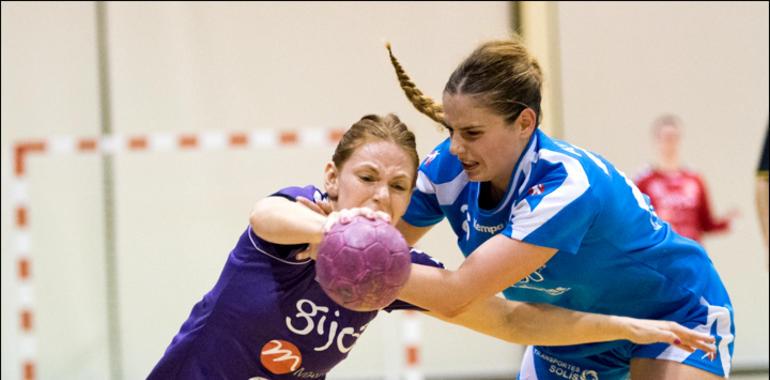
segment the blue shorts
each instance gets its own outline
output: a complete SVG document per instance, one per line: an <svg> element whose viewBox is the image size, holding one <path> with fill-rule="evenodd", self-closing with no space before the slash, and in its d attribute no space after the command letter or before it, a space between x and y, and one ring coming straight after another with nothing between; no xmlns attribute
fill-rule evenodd
<svg viewBox="0 0 770 380"><path fill-rule="evenodd" d="M638 345L627 341L615 342L607 346L613 348L600 352L591 352L581 356L578 350L560 350L561 347L549 347L529 346L524 354L520 373L517 378L521 380L616 380L627 379L629 375L631 358L643 358L674 361L701 369L719 376L729 377L734 344L734 318L732 308L729 304L725 306L714 306L701 299L703 314L694 320L679 323L700 332L709 333L716 338L717 356L713 361L703 351L687 352L676 346L662 343L647 345ZM583 346L565 346L565 348ZM604 347L600 344L593 347Z"/></svg>

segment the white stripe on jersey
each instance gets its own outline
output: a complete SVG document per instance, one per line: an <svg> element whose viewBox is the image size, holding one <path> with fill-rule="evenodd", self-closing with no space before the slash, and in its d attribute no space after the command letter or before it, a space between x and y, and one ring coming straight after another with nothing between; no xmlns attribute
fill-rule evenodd
<svg viewBox="0 0 770 380"><path fill-rule="evenodd" d="M728 377L731 370L731 358L729 350L729 345L735 339L730 330L731 324L731 317L728 309L724 307L710 305L702 296L699 303L708 308L707 320L705 324L695 326L693 330L710 335L713 324L716 322L717 326L717 335L722 338L717 349L721 360L724 375ZM692 353L686 351L674 345L670 345L655 358L660 359L669 360L679 362L684 362Z"/></svg>
<svg viewBox="0 0 770 380"><path fill-rule="evenodd" d="M667 360L676 362L681 363L688 357L692 354L692 353L674 345L669 345L666 349L657 356L656 359ZM710 324L705 325L700 325L695 327L694 330L699 332L708 334Z"/></svg>
<svg viewBox="0 0 770 380"><path fill-rule="evenodd" d="M511 217L513 223L511 237L522 241L526 236L540 227L576 199L585 193L589 186L588 178L582 166L578 160L568 155L551 150L541 149L539 153L539 158L553 163L561 163L567 172L567 177L558 189L550 193L542 199L537 208L537 212L533 213L525 198L512 208Z"/></svg>
<svg viewBox="0 0 770 380"><path fill-rule="evenodd" d="M723 307L709 305L709 314L712 315L712 314L716 315L717 322L717 332L722 338L719 344L718 350L721 360L723 370L727 378L731 370L731 358L729 350L729 344L733 342L734 338L730 331L731 321L729 310L727 308ZM701 302L705 302L705 299L701 298Z"/></svg>
<svg viewBox="0 0 770 380"><path fill-rule="evenodd" d="M537 134L533 132L533 140L528 150L524 154L518 164L518 168L511 183L511 187L515 186L521 176L523 175L525 179L521 184L517 193L520 194L525 191L524 187L528 184L526 180L529 176L531 171L532 165L537 159L535 148L538 142ZM507 198L505 202L501 204L503 205L507 204ZM509 195L510 196L513 192L512 190Z"/></svg>
<svg viewBox="0 0 770 380"><path fill-rule="evenodd" d="M309 258L304 261L291 261L285 260L279 257L274 256L260 248L256 243L252 237L253 231L249 225L248 230L248 235L251 243L254 248L259 252L273 259L286 264L293 265L303 265L307 264L313 260Z"/></svg>
<svg viewBox="0 0 770 380"><path fill-rule="evenodd" d="M435 194L435 189L433 183L429 179L421 170L417 172L418 177L416 181L416 186L417 190L423 193L428 194Z"/></svg>
<svg viewBox="0 0 770 380"><path fill-rule="evenodd" d="M443 206L452 205L463 190L469 181L467 174L463 171L458 174L455 178L448 182L440 184L434 184L422 171L418 171L417 188L420 192L427 194L436 194L439 205Z"/></svg>
<svg viewBox="0 0 770 380"><path fill-rule="evenodd" d="M530 344L526 349L522 358L521 368L518 376L516 380L538 380L534 360L533 348Z"/></svg>
<svg viewBox="0 0 770 380"><path fill-rule="evenodd" d="M609 176L610 175L609 170L605 164L597 157L592 153L591 152L579 147L575 147L578 149L582 152L586 154L593 162L603 170L605 174Z"/></svg>
<svg viewBox="0 0 770 380"><path fill-rule="evenodd" d="M579 156L581 152L591 159L593 162L603 170L605 174L610 175L609 170L605 164L597 157L589 151L580 147L562 141L556 140L552 140L556 145L567 151Z"/></svg>

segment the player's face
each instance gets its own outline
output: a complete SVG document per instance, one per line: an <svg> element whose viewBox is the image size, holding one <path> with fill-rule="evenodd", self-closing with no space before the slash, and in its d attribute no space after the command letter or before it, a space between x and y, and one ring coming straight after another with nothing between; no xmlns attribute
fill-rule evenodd
<svg viewBox="0 0 770 380"><path fill-rule="evenodd" d="M495 189L506 190L512 171L535 127L525 128L520 127L521 115L513 125L508 124L503 117L478 103L474 98L460 94L444 94L443 100L444 116L446 122L451 127L450 132L451 139L450 152L458 157L466 173L471 181L485 182L490 181Z"/></svg>
<svg viewBox="0 0 770 380"><path fill-rule="evenodd" d="M661 125L657 131L656 138L659 149L663 155L669 155L676 154L678 151L681 138L681 132L676 125Z"/></svg>
<svg viewBox="0 0 770 380"><path fill-rule="evenodd" d="M336 168L333 163L328 164L326 170L326 184L328 194L337 196L335 210L357 207L367 207L371 209L387 213L391 218L391 223L395 224L405 212L411 195L413 179L416 169L409 156L405 151L393 142L385 141L375 141L360 145L340 168Z"/></svg>

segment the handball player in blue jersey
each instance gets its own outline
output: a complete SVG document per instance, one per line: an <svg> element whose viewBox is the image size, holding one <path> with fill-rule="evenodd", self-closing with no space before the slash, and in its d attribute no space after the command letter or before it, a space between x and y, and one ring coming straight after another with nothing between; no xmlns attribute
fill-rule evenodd
<svg viewBox="0 0 770 380"><path fill-rule="evenodd" d="M409 280L398 298L450 318L500 291L510 300L549 304L580 311L673 321L714 336L718 350L715 356L701 351L691 353L672 343L640 344L624 341L552 347L528 347L523 360L520 379L625 379L715 379L729 376L734 344L734 311L722 281L703 248L691 240L681 237L655 214L647 199L621 171L597 154L546 135L539 129L542 75L539 65L518 39L484 42L454 70L444 88L442 106L421 94L390 51L391 59L403 90L416 108L447 128L450 136L422 162L410 205L398 227L411 245L445 217L456 235L458 244L466 259L456 272L414 265Z"/></svg>
<svg viewBox="0 0 770 380"><path fill-rule="evenodd" d="M333 223L346 223L356 214L371 218L379 217L396 223L405 211L415 183L418 161L413 134L393 115L382 117L371 115L362 118L345 133L325 171L325 192L313 186L285 188L257 202L250 216L250 223L230 253L217 283L196 305L149 376L150 379L323 379L330 370L346 357L377 312L358 312L345 309L330 299L315 280L314 250ZM490 296L461 315L444 319L511 342L539 344L565 344L626 339L644 343L681 341L686 350L714 348L711 337L674 323L576 312L555 307L512 302ZM412 249L412 262L432 267L442 266L426 254ZM418 308L396 300L385 311ZM326 205L331 209L317 207L316 202Z"/></svg>

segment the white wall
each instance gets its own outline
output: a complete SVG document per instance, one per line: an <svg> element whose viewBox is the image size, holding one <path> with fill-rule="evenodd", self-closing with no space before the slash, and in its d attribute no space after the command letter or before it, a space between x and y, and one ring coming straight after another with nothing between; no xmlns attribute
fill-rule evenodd
<svg viewBox="0 0 770 380"><path fill-rule="evenodd" d="M395 112L416 131L421 155L445 136L408 104L397 85L382 41L389 38L406 68L424 91L437 99L451 70L479 41L506 35L510 21L508 3L308 3L107 3L114 130L122 134L347 126L364 114ZM687 123L686 158L706 174L719 213L735 203L744 213L732 234L706 243L731 292L738 321L736 363L767 362L768 284L752 202L751 181L768 110L768 34L767 3L679 3L627 4L559 3L565 131L568 140L602 153L628 173L636 172L648 156L648 122L662 110L678 112ZM138 153L120 155L115 162L119 298L125 379L143 378L162 353L195 302L213 285L254 201L283 185L321 182L321 169L332 147L210 153ZM39 378L100 379L107 377L101 177L98 157L73 155L30 160L31 229ZM100 128L93 3L2 3L2 137L3 143L2 244L2 379L19 379L16 305L17 297L14 244L8 199L9 144L17 139L55 135L97 135ZM518 364L519 348L423 317L423 366L427 373L444 378L454 375L512 374ZM395 313L376 320L345 362L332 372L331 379L388 376L400 317ZM454 268L461 261L450 232L442 225L421 246Z"/></svg>
<svg viewBox="0 0 770 380"><path fill-rule="evenodd" d="M16 140L54 135L96 135L99 129L94 13L93 3L10 3L2 2L2 61L1 102L3 175L2 190L2 379L21 379L18 358L19 342L16 335L19 328L16 237L10 230L12 211L9 207L9 173L11 153L7 146ZM28 170L33 173L27 187L34 202L30 205L30 226L32 259L31 274L34 284L34 310L33 327L38 338L36 350L41 366L36 373L42 378L103 378L106 371L106 311L103 270L102 205L99 162L95 158L85 156L48 160L30 159Z"/></svg>
<svg viewBox="0 0 770 380"><path fill-rule="evenodd" d="M765 253L754 203L754 179L768 119L768 2L761 2L591 3L560 2L558 9L562 71L564 139L602 154L629 175L637 174L653 156L650 123L663 111L679 114L686 125L683 146L685 163L703 173L711 194L713 210L719 215L736 206L741 213L730 234L705 238L704 244L728 288L735 308L736 327L735 366L768 365L768 274L765 264Z"/></svg>
<svg viewBox="0 0 770 380"><path fill-rule="evenodd" d="M430 121L413 110L398 87L383 44L387 38L419 85L438 98L448 73L480 40L507 35L511 6L506 3L328 3L107 3L113 130L120 134L190 131L346 127L365 114L395 112L417 132L420 154L425 154L445 136ZM143 378L157 361L195 303L214 284L227 255L245 226L252 202L288 184L321 184L321 170L333 147L272 149L213 153L124 153L115 159L117 253L123 370L126 379ZM101 172L97 156L77 156L31 159L29 179L37 346L40 378L106 378L107 331L103 265ZM21 138L55 135L98 135L99 114L94 3L2 3L2 136L4 145ZM517 366L520 348L423 317L423 367L426 373L444 376L463 374L512 374ZM399 315L386 315L373 323L347 361L332 372L331 379L387 376L400 359ZM8 207L3 207L2 378L19 378L14 247ZM453 268L462 260L446 227L420 245ZM3 185L3 205L8 205L8 190Z"/></svg>

